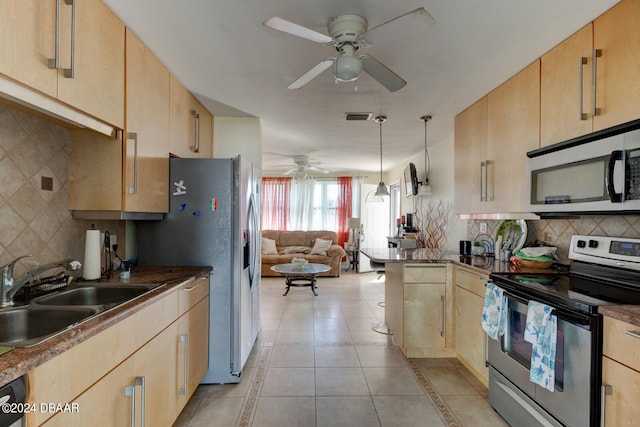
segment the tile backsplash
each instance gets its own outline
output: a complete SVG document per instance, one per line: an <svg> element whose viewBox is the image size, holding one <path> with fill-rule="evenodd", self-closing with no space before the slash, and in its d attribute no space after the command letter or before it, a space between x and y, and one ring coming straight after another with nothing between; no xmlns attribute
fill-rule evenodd
<svg viewBox="0 0 640 427"><path fill-rule="evenodd" d="M536 239L550 244L558 248L557 253L561 262L568 262L568 255L571 236L575 234L611 236L634 238L640 238L640 216L592 216L573 219L551 219L527 220L528 233L527 244L532 244ZM494 236L502 221L486 220L468 220L467 225L467 238L472 239L480 233L480 223L487 223L487 234Z"/></svg>
<svg viewBox="0 0 640 427"><path fill-rule="evenodd" d="M38 263L42 264L71 257L83 263L85 232L93 223L97 229L106 230L118 236L118 242L125 242L125 223L121 221L87 221L73 219L68 208L68 181L69 131L65 128L0 103L0 266L19 256L31 253L33 259L23 261L16 266L15 273L17 276Z"/></svg>

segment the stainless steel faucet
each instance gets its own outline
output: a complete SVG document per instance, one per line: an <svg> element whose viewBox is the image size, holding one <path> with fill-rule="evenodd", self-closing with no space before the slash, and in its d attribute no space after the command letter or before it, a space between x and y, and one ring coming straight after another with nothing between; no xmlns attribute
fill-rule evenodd
<svg viewBox="0 0 640 427"><path fill-rule="evenodd" d="M13 271L16 262L24 258L31 257L31 255L25 255L15 259L6 265L1 267L2 271L2 283L0 307L13 306L13 297L18 290L27 283L41 274L48 270L56 268L64 268L70 271L80 270L82 263L70 259L37 266L20 277L14 280Z"/></svg>

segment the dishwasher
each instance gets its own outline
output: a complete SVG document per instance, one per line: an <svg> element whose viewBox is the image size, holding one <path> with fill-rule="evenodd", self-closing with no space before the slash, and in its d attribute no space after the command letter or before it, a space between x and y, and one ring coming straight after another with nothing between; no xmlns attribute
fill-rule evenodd
<svg viewBox="0 0 640 427"><path fill-rule="evenodd" d="M21 377L13 381L0 387L0 427L23 427L24 423L23 420L24 404L26 401L26 391L24 379Z"/></svg>

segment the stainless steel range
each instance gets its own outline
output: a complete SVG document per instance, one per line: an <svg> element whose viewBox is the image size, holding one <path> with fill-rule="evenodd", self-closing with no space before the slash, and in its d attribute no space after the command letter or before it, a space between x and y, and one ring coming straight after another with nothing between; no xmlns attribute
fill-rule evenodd
<svg viewBox="0 0 640 427"><path fill-rule="evenodd" d="M640 304L640 239L633 239L576 235L572 237L569 257L571 261L570 269L539 273L491 273L491 281L504 290L507 297L507 324L504 335L497 341L489 338L488 361L490 366L489 399L492 406L513 426L595 426L600 424L602 337L602 317L597 307L615 304ZM529 301L536 301L552 307L557 320L557 337L555 365L555 386L552 392L529 381L532 345L523 339Z"/></svg>

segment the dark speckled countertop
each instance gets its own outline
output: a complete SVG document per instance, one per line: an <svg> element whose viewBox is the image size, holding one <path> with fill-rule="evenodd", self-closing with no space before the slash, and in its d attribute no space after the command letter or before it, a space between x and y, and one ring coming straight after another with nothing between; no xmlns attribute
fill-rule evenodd
<svg viewBox="0 0 640 427"><path fill-rule="evenodd" d="M176 287L187 281L212 271L212 267L137 267L131 271L130 279L120 279L118 274L114 274L110 279L101 279L102 282L116 283L147 284L163 284L138 297L88 319L76 325L53 337L31 347L18 347L0 356L0 385L7 383L25 374L29 371L82 342L162 298Z"/></svg>
<svg viewBox="0 0 640 427"><path fill-rule="evenodd" d="M491 257L467 256L462 256L455 254L446 254L439 258L434 258L433 252L422 249L378 248L372 249L363 247L360 251L374 261L383 263L390 262L412 262L435 263L450 262L472 268L476 270L480 273L488 274L500 272L529 272L534 271L539 272L544 271L539 269L523 268L507 262L497 260ZM600 307L600 312L604 315L609 316L640 327L640 306L621 305L619 306L606 306Z"/></svg>

